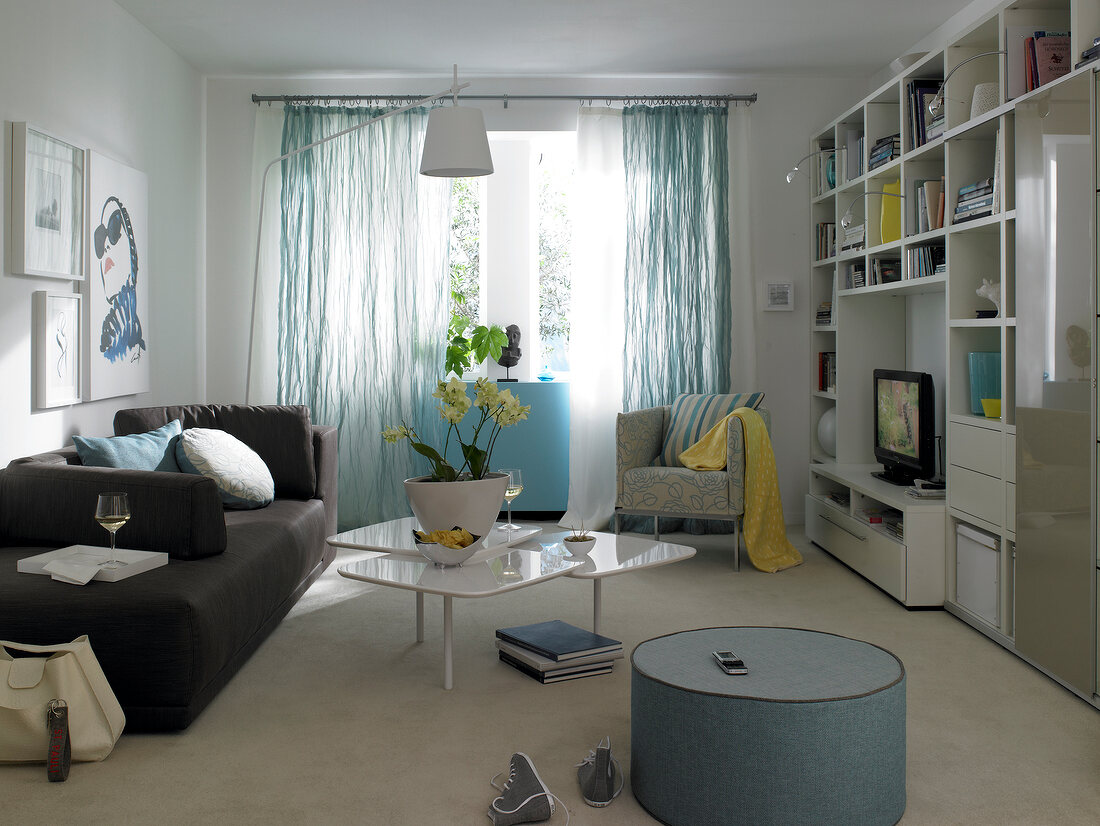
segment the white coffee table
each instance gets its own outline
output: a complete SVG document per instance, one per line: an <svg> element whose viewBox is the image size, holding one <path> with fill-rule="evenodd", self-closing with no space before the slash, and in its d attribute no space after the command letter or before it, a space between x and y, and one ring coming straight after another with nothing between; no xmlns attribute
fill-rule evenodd
<svg viewBox="0 0 1100 826"><path fill-rule="evenodd" d="M453 686L453 637L452 598L484 598L530 586L565 574L582 565L582 561L566 559L566 555L541 549L509 549L506 544L484 550L495 553L490 558L477 560L479 553L461 566L442 567L430 562L413 549L411 555L402 548L340 567L337 571L345 577L381 585L414 591L416 595L416 614L417 642L424 640L424 593L443 595L443 633L444 637L443 688L450 690ZM349 544L352 539L341 534L328 539L330 545L378 551L377 535L358 535L359 539L369 540L369 546ZM401 528L394 528L395 545L400 542ZM538 533L538 529L529 529L526 535L516 542Z"/></svg>
<svg viewBox="0 0 1100 826"><path fill-rule="evenodd" d="M569 571L567 576L593 580L593 631L601 634L602 592L603 578L682 561L693 557L697 551L691 547L634 536L625 536L599 532L590 532L596 539L596 543L586 557L581 558L583 564ZM575 559L564 550L562 540L570 531L541 533L538 537L515 546L521 549L539 548L564 555L565 559Z"/></svg>
<svg viewBox="0 0 1100 826"><path fill-rule="evenodd" d="M507 531L496 525L483 547L461 566L441 568L420 555L412 541L412 530L419 526L413 516L339 533L326 540L331 546L375 552L376 556L340 567L337 571L344 577L416 592L416 641L424 641L424 593L444 596L444 689L453 688L453 647L452 598L483 598L529 586L563 575L593 580L593 631L601 633L602 585L603 578L686 560L696 554L695 548L639 537L593 532L597 541L588 555L576 559L566 551L561 540L569 533L565 531L544 534L536 527Z"/></svg>

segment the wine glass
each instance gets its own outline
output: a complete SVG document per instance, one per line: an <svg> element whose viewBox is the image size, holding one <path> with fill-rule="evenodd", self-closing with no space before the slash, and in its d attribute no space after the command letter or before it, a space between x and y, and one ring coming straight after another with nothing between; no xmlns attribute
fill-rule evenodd
<svg viewBox="0 0 1100 826"><path fill-rule="evenodd" d="M107 560L99 564L102 567L113 569L128 564L115 559L115 533L131 518L131 513L127 493L120 492L99 493L95 515L95 520L110 533L110 554Z"/></svg>
<svg viewBox="0 0 1100 826"><path fill-rule="evenodd" d="M513 523L511 511L512 501L519 496L523 489L522 472L518 469L507 469L503 468L497 471L508 475L509 479L505 492L504 497L507 502L508 521L501 527L507 530L516 530L522 527Z"/></svg>

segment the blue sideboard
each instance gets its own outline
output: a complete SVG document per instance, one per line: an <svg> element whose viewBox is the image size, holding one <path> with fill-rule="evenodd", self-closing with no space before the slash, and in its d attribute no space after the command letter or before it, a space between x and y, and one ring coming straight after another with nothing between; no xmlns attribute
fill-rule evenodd
<svg viewBox="0 0 1100 826"><path fill-rule="evenodd" d="M503 467L518 467L523 472L524 492L513 503L514 511L544 511L563 512L566 508L568 491L569 453L569 383L561 381L545 382L521 382L498 383L500 390L509 389L518 396L522 404L532 406L528 419L501 431L492 454L493 470Z"/></svg>

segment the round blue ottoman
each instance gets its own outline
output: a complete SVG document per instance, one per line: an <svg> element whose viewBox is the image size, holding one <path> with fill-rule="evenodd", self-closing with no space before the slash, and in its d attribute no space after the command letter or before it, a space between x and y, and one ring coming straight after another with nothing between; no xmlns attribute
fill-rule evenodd
<svg viewBox="0 0 1100 826"><path fill-rule="evenodd" d="M728 627L691 630L652 639L638 645L631 656L631 786L637 801L663 824L702 826L710 824L815 824L895 824L905 811L905 671L897 656L872 644L822 632L792 628ZM711 652L731 649L748 666L748 675L727 675L717 665Z"/></svg>

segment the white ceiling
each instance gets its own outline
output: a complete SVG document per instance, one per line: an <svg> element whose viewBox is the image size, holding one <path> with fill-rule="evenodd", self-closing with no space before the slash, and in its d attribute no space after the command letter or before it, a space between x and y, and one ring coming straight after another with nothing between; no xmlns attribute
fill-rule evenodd
<svg viewBox="0 0 1100 826"><path fill-rule="evenodd" d="M780 72L787 73L872 74L966 5L968 0L389 0L116 0L123 7L203 74L298 75L309 74L446 73L454 62L463 74L534 75L699 75Z"/></svg>

